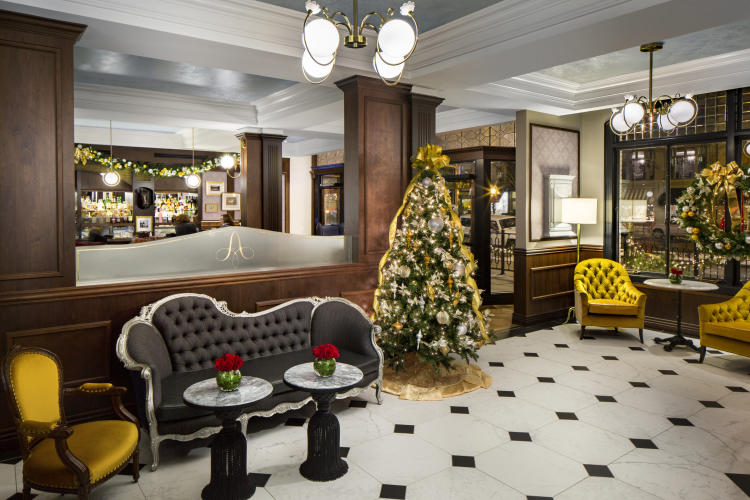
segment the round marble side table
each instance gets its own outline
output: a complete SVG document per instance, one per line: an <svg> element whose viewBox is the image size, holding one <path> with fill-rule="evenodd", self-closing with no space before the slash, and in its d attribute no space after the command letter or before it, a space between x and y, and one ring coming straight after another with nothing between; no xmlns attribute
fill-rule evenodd
<svg viewBox="0 0 750 500"><path fill-rule="evenodd" d="M314 371L312 362L298 365L288 369L284 375L284 382L294 389L310 392L317 405L317 412L311 417L308 427L308 452L306 461L299 468L301 475L310 480L317 481L330 481L343 476L348 470L348 464L340 456L340 427L338 419L330 410L331 403L335 398L337 392L354 387L363 379L363 372L357 367L344 363L337 363L336 370L331 377L320 377Z"/></svg>
<svg viewBox="0 0 750 500"><path fill-rule="evenodd" d="M715 284L698 281L683 280L681 284L673 284L667 279L648 279L643 282L644 285L653 286L653 287L677 291L677 314L676 318L677 328L677 335L670 338L654 338L655 343L663 344L664 351L672 351L676 345L684 345L696 351L699 351L693 342L682 335L681 324L682 293L684 290L693 291L711 291L719 288Z"/></svg>
<svg viewBox="0 0 750 500"><path fill-rule="evenodd" d="M189 386L183 393L183 400L189 406L213 411L222 422L222 430L214 436L211 446L211 481L202 491L202 500L242 500L252 497L256 488L247 475L247 438L242 434L240 424L237 420L245 407L270 395L274 389L268 381L255 377L243 376L239 387L236 391L226 392L219 390L215 379L208 379Z"/></svg>

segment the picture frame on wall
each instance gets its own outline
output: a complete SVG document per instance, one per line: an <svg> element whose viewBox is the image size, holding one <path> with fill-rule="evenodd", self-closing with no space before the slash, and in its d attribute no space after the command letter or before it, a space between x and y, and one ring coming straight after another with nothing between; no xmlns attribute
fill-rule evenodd
<svg viewBox="0 0 750 500"><path fill-rule="evenodd" d="M222 196L222 211L240 211L240 194L236 193L223 193Z"/></svg>
<svg viewBox="0 0 750 500"><path fill-rule="evenodd" d="M218 213L219 209L219 203L206 203L205 206L205 212L208 213Z"/></svg>
<svg viewBox="0 0 750 500"><path fill-rule="evenodd" d="M205 194L208 196L218 196L222 195L225 191L225 181L205 181Z"/></svg>
<svg viewBox="0 0 750 500"><path fill-rule="evenodd" d="M530 192L529 215L529 241L575 238L575 228L570 224L562 223L561 207L563 198L579 198L580 180L579 172L580 164L580 131L536 124L531 124L529 137L530 147Z"/></svg>
<svg viewBox="0 0 750 500"><path fill-rule="evenodd" d="M135 216L135 232L138 233L146 232L151 233L153 229L153 217L149 216Z"/></svg>

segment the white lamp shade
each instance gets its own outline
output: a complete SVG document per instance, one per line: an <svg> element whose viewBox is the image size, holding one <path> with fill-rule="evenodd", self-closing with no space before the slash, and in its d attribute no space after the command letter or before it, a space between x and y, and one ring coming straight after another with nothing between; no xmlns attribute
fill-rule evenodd
<svg viewBox="0 0 750 500"><path fill-rule="evenodd" d="M416 36L410 24L402 19L389 19L382 27L378 35L378 44L381 50L386 53L389 61L397 62L403 59L412 49L416 40Z"/></svg>
<svg viewBox="0 0 750 500"><path fill-rule="evenodd" d="M635 102L628 102L623 108L621 112L625 123L629 128L638 123L642 120L645 114L645 110L642 104Z"/></svg>
<svg viewBox="0 0 750 500"><path fill-rule="evenodd" d="M105 185L110 186L115 186L119 184L121 179L120 175L114 171L109 171L109 172L102 174L102 179Z"/></svg>
<svg viewBox="0 0 750 500"><path fill-rule="evenodd" d="M304 28L303 41L303 47L313 55L315 60L322 65L328 65L333 59L335 53L339 45L340 39L339 33L335 25L327 19L317 18L307 23Z"/></svg>
<svg viewBox="0 0 750 500"><path fill-rule="evenodd" d="M611 116L610 123L612 128L616 133L620 134L624 134L630 130L630 126L627 125L624 119L622 111L618 111Z"/></svg>
<svg viewBox="0 0 750 500"><path fill-rule="evenodd" d="M657 122L662 131L671 132L676 126L676 124L672 122L669 118L668 114L660 114L657 119Z"/></svg>
<svg viewBox="0 0 750 500"><path fill-rule="evenodd" d="M670 106L668 113L669 120L675 125L683 124L692 121L695 116L697 109L693 101L685 99L679 99Z"/></svg>
<svg viewBox="0 0 750 500"><path fill-rule="evenodd" d="M225 169L229 169L234 168L235 164L235 160L233 156L231 155L225 155L220 158L220 166Z"/></svg>
<svg viewBox="0 0 750 500"><path fill-rule="evenodd" d="M744 148L745 154L749 156L750 156L750 141L749 141L745 144Z"/></svg>
<svg viewBox="0 0 750 500"><path fill-rule="evenodd" d="M197 188L201 183L201 179L199 175L195 174L191 174L186 177L185 180L187 187L193 189Z"/></svg>
<svg viewBox="0 0 750 500"><path fill-rule="evenodd" d="M305 51L302 58L302 66L303 70L310 78L315 80L324 79L330 74L333 68L333 59L326 65L322 65L315 62L309 52Z"/></svg>
<svg viewBox="0 0 750 500"><path fill-rule="evenodd" d="M565 198L561 200L561 222L568 224L597 224L597 199L593 198Z"/></svg>
<svg viewBox="0 0 750 500"><path fill-rule="evenodd" d="M375 70L383 79L390 80L394 80L398 78L404 69L405 63L403 63L396 65L392 65L388 64L381 59L380 55L377 51L373 58L373 66Z"/></svg>

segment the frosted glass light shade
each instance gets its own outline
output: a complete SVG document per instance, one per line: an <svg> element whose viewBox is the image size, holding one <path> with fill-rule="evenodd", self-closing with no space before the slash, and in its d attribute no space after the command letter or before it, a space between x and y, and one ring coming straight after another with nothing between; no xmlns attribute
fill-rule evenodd
<svg viewBox="0 0 750 500"><path fill-rule="evenodd" d="M621 111L625 123L629 128L638 123L642 120L645 114L645 110L642 104L635 102L628 102Z"/></svg>
<svg viewBox="0 0 750 500"><path fill-rule="evenodd" d="M597 224L597 198L565 198L561 200L561 222L568 224Z"/></svg>
<svg viewBox="0 0 750 500"><path fill-rule="evenodd" d="M102 174L102 179L104 184L108 186L115 186L119 184L121 179L120 174L114 171L109 171L109 172Z"/></svg>
<svg viewBox="0 0 750 500"><path fill-rule="evenodd" d="M744 148L745 154L749 156L750 156L750 141L749 141L745 144Z"/></svg>
<svg viewBox="0 0 750 500"><path fill-rule="evenodd" d="M657 119L657 123L662 131L669 132L675 129L676 125L670 118L668 114L660 114Z"/></svg>
<svg viewBox="0 0 750 500"><path fill-rule="evenodd" d="M235 164L235 160L233 156L231 155L225 155L220 158L220 166L225 169L229 169L234 168Z"/></svg>
<svg viewBox="0 0 750 500"><path fill-rule="evenodd" d="M187 187L193 189L197 188L201 183L201 179L199 175L195 174L191 174L186 177L185 180Z"/></svg>
<svg viewBox="0 0 750 500"><path fill-rule="evenodd" d="M340 42L339 32L334 24L327 19L317 18L307 23L304 28L303 40L303 47L313 55L315 60L321 65L328 65L333 59Z"/></svg>
<svg viewBox="0 0 750 500"><path fill-rule="evenodd" d="M397 62L403 59L412 49L416 40L416 36L413 29L409 23L401 19L389 19L382 27L378 35L378 44L381 50L389 55L388 60L393 62Z"/></svg>
<svg viewBox="0 0 750 500"><path fill-rule="evenodd" d="M693 101L685 99L679 99L670 106L668 113L669 120L675 125L683 124L692 121L695 116L697 109Z"/></svg>
<svg viewBox="0 0 750 500"><path fill-rule="evenodd" d="M332 72L334 60L332 60L326 65L319 64L314 61L309 52L305 51L302 58L302 67L304 72L312 79L316 80L325 79Z"/></svg>
<svg viewBox="0 0 750 500"><path fill-rule="evenodd" d="M400 76L406 63L402 63L398 65L392 65L385 63L377 51L373 58L373 66L375 70L383 79L390 80L395 80Z"/></svg>
<svg viewBox="0 0 750 500"><path fill-rule="evenodd" d="M631 127L627 125L624 119L622 111L618 111L611 116L610 123L612 128L616 133L623 134L629 131Z"/></svg>

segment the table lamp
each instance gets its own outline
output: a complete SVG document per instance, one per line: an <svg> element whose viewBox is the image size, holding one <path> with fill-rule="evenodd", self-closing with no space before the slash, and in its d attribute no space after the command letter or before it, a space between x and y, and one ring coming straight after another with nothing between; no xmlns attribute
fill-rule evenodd
<svg viewBox="0 0 750 500"><path fill-rule="evenodd" d="M577 224L576 239L577 237L577 256L576 263L580 263L580 228L581 224L597 224L597 199L593 198L565 198L561 200L561 222L569 224Z"/></svg>

